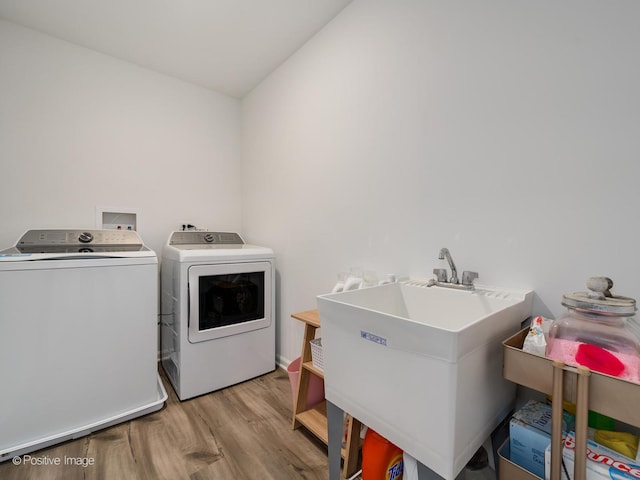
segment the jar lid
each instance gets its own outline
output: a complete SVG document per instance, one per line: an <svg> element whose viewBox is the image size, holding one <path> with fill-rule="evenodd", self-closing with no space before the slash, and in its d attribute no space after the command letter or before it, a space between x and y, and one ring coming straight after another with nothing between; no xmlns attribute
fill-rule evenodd
<svg viewBox="0 0 640 480"><path fill-rule="evenodd" d="M611 294L610 290L613 286L613 281L606 277L591 277L587 282L587 288L591 291L587 292L578 292L563 295L562 305L572 309L576 309L606 315L631 316L636 312L636 301L632 298L621 296L615 296Z"/></svg>

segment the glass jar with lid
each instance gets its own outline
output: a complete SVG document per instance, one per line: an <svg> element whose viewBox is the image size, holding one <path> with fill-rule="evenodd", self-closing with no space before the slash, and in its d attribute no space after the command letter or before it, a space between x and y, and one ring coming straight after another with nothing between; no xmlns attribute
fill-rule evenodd
<svg viewBox="0 0 640 480"><path fill-rule="evenodd" d="M582 365L594 371L640 383L640 340L637 329L633 327L633 316L636 311L636 301L632 298L613 295L610 291L614 284L608 277L591 277L587 283L589 291L563 295L562 303L568 310L566 314L553 322L548 335L546 354L548 358L561 360L570 366Z"/></svg>

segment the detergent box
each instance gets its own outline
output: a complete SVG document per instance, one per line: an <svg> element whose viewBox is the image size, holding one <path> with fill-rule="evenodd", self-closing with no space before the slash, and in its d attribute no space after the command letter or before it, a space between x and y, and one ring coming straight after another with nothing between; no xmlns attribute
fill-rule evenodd
<svg viewBox="0 0 640 480"><path fill-rule="evenodd" d="M545 451L550 444L551 438L552 411L550 406L540 402L530 400L511 417L509 428L510 436L510 460L525 469L541 478L545 476Z"/></svg>
<svg viewBox="0 0 640 480"><path fill-rule="evenodd" d="M636 464L634 460L626 457L591 440L587 440L586 480L635 480L640 479L640 466ZM575 437L572 431L564 438L563 445L563 465L561 469L561 480L574 480ZM551 462L551 447L549 446L545 452L545 479L550 480Z"/></svg>

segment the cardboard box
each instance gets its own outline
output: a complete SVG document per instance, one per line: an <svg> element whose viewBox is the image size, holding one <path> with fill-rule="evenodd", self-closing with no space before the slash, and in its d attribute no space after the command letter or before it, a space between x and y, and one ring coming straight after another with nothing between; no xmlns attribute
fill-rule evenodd
<svg viewBox="0 0 640 480"><path fill-rule="evenodd" d="M634 460L626 457L591 440L587 440L586 480L609 480L640 479L640 466L636 465ZM563 468L561 471L561 480L574 480L574 474L575 442L573 431L565 437L563 444ZM551 450L550 445L545 452L545 479L550 480L551 462Z"/></svg>
<svg viewBox="0 0 640 480"><path fill-rule="evenodd" d="M551 442L551 424L552 415L550 406L530 399L527 404L515 413L510 422L510 457L511 461L539 477L544 477L545 471L545 451Z"/></svg>

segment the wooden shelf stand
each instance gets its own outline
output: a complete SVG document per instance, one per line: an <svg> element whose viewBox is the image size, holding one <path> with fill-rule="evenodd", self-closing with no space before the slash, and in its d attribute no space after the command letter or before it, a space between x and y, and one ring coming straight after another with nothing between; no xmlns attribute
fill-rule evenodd
<svg viewBox="0 0 640 480"><path fill-rule="evenodd" d="M328 437L326 407L326 402L324 401L308 409L306 404L311 374L324 379L324 371L313 366L310 341L315 338L316 331L320 326L320 318L317 310L310 310L290 315L295 319L304 322L305 327L301 353L300 371L298 381L297 394L294 404L292 424L293 430L303 426L326 444L328 444ZM361 423L356 419L347 415L345 420L346 438L342 450L343 465L342 470L342 478L350 478L355 472L358 465L358 454L360 446L360 435Z"/></svg>

